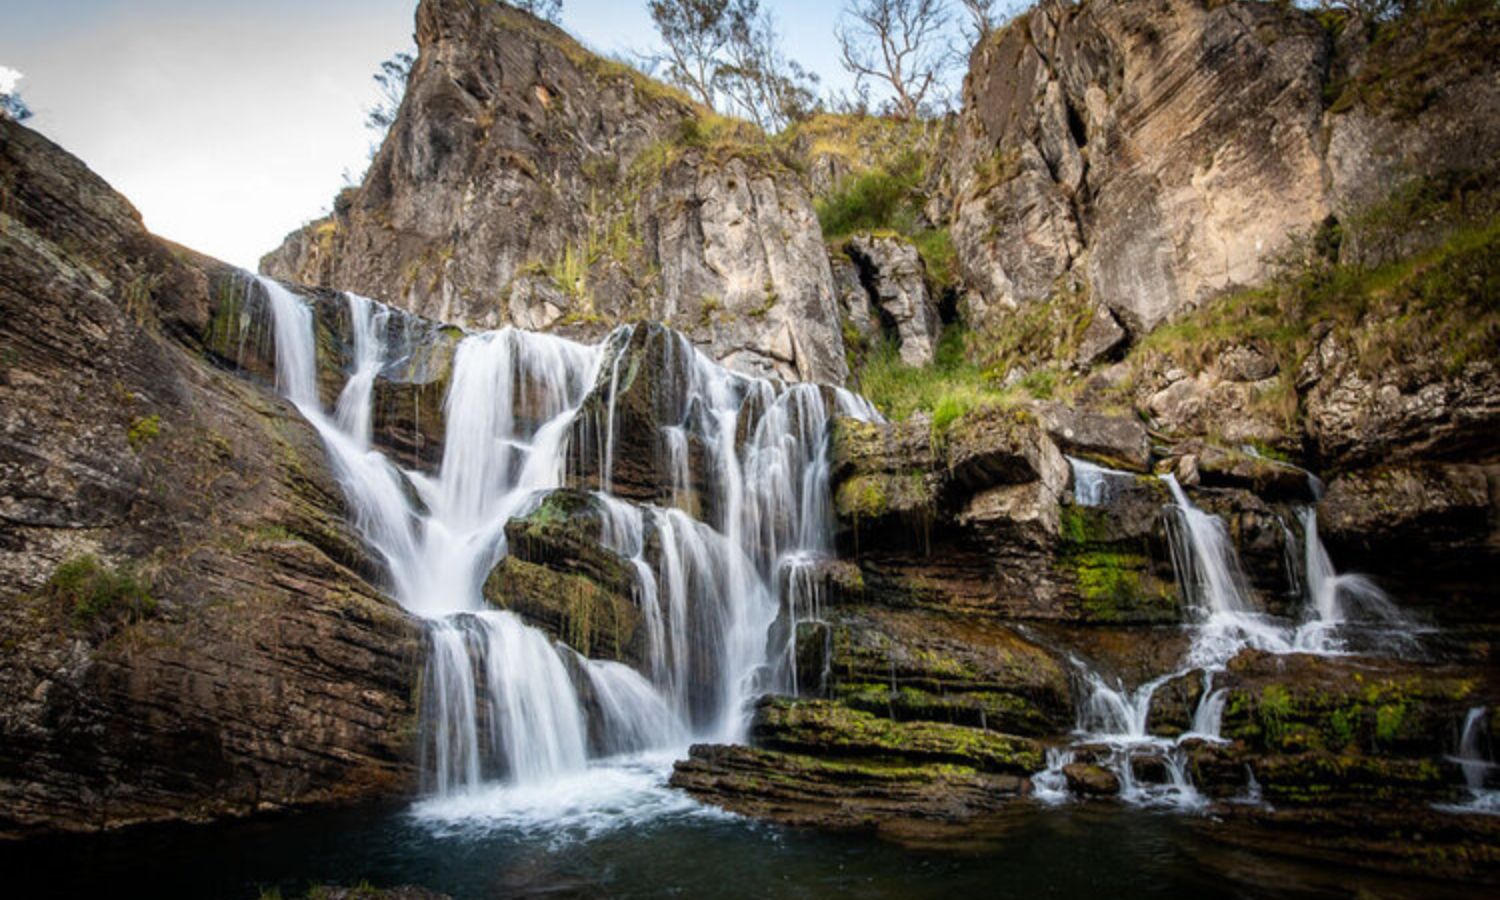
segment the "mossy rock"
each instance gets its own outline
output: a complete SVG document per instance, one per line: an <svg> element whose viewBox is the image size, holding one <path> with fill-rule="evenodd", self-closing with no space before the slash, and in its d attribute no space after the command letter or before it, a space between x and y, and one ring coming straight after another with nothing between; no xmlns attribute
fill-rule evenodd
<svg viewBox="0 0 1500 900"><path fill-rule="evenodd" d="M848 757L906 761L913 765L948 764L967 766L982 772L1024 774L1040 770L1043 762L1041 745L1029 739L961 726L929 722L900 722L881 718L836 702L767 697L758 704L751 730L751 741L756 746L823 757Z"/></svg>

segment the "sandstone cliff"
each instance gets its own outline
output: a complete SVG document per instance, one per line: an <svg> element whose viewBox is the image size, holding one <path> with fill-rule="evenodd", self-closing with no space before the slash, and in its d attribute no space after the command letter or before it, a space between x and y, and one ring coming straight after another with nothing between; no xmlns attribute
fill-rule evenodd
<svg viewBox="0 0 1500 900"><path fill-rule="evenodd" d="M1138 338L1168 319L1223 292L1264 281L1278 255L1329 219L1347 220L1406 182L1441 172L1491 169L1500 136L1494 126L1499 97L1492 71L1466 58L1486 21L1449 21L1434 29L1402 26L1409 35L1372 44L1359 19L1319 18L1286 5L1254 2L1096 0L1080 3L1046 1L976 48L967 80L957 146L953 231L976 325L1005 320L1015 308L1075 292ZM1420 96L1405 108L1380 93L1393 83ZM1419 50L1425 40L1448 50Z"/></svg>
<svg viewBox="0 0 1500 900"><path fill-rule="evenodd" d="M364 579L374 574L358 540L346 526L341 492L328 471L318 436L288 405L208 362L215 303L210 278L224 267L147 235L135 210L75 159L24 127L0 119L0 458L0 640L6 649L0 687L0 835L48 829L92 829L160 819L193 819L402 792L411 785L420 630Z"/></svg>
<svg viewBox="0 0 1500 900"><path fill-rule="evenodd" d="M595 56L558 28L503 4L469 0L425 0L417 10L418 56L400 112L362 185L339 196L332 216L298 231L262 262L263 272L287 279L364 293L429 317L473 326L587 331L644 317L664 321L686 332L711 355L747 372L840 383L846 375L832 276L808 194L796 174L763 147L764 138L748 126L723 120L625 65Z"/></svg>

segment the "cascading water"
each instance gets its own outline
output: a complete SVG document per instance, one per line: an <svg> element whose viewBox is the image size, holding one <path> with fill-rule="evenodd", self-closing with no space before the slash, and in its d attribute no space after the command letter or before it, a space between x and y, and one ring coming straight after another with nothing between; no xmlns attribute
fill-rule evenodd
<svg viewBox="0 0 1500 900"><path fill-rule="evenodd" d="M1162 476L1174 500L1167 523L1174 568L1191 616L1192 640L1184 667L1149 680L1131 691L1106 679L1078 659L1073 660L1081 686L1075 747L1101 746L1108 751L1104 762L1121 782L1120 797L1128 802L1196 808L1203 803L1187 776L1184 743L1193 740L1218 742L1227 693L1214 687L1214 678L1239 651L1250 647L1276 653L1335 653L1343 650L1337 630L1355 619L1397 627L1404 625L1399 613L1381 591L1364 576L1337 573L1318 535L1315 512L1311 507L1298 512L1303 529L1306 611L1302 623L1280 622L1255 610L1238 555L1223 520L1196 507L1173 475ZM1189 731L1174 738L1152 735L1148 725L1154 696L1164 684L1200 670L1204 681ZM1113 495L1112 485L1135 476L1072 458L1074 502L1083 506L1107 505ZM1061 758L1049 756L1049 767L1035 777L1042 800L1053 803L1066 795ZM1142 758L1161 758L1167 780L1157 784L1143 784L1135 777L1135 762Z"/></svg>
<svg viewBox="0 0 1500 900"><path fill-rule="evenodd" d="M1500 815L1500 788L1495 787L1500 781L1500 767L1493 758L1492 738L1488 729L1487 718L1488 708L1480 706L1469 709L1461 728L1457 754L1449 758L1462 769L1469 798L1467 802L1438 807L1447 811L1462 813L1476 813L1488 815Z"/></svg>
<svg viewBox="0 0 1500 900"><path fill-rule="evenodd" d="M303 301L269 278L257 279L273 316L279 388L320 432L360 533L384 562L396 600L427 621L430 647L424 684L424 760L430 789L440 795L464 794L498 778L516 786L565 781L595 757L678 746L692 734L715 740L739 739L753 693L778 687L785 647L767 640L774 623L819 616L813 564L829 556L831 539L826 448L829 417L823 389L808 384L786 387L724 371L675 333L668 333L667 374L679 385L677 419L664 418L662 441L668 447L676 506L693 483L689 440L706 447L714 523L698 521L681 508L630 505L611 495L623 358L633 332L624 327L596 347L510 329L467 336L454 354L441 466L431 474L399 468L371 445L372 387L388 356L389 310L361 297L347 296L354 345L352 372L331 417L318 399L313 312ZM632 565L649 644L645 674L618 663L588 660L507 612L488 609L482 593L486 576L506 553L505 523L534 509L567 479L568 451L580 410L591 395L603 397L606 411L595 498L604 512L603 544ZM877 417L865 401L835 389L838 412L869 420Z"/></svg>

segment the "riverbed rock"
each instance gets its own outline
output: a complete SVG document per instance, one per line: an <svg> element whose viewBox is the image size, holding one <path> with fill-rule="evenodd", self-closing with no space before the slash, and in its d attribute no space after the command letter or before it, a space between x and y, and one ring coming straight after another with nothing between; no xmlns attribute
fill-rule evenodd
<svg viewBox="0 0 1500 900"><path fill-rule="evenodd" d="M897 719L945 722L1021 735L1038 736L1065 730L1073 721L1069 684L1062 664L1051 654L1007 628L983 617L865 606L838 608L830 617L829 692L854 709Z"/></svg>

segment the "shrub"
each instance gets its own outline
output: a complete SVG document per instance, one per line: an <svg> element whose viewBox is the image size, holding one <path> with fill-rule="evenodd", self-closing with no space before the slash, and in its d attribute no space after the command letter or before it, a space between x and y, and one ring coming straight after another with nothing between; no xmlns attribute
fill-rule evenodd
<svg viewBox="0 0 1500 900"><path fill-rule="evenodd" d="M135 622L154 614L157 608L157 601L151 596L148 585L131 569L113 569L93 555L86 554L71 558L58 566L44 587L44 594L68 605L73 623L82 628L108 631L116 625Z"/></svg>

